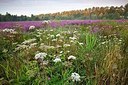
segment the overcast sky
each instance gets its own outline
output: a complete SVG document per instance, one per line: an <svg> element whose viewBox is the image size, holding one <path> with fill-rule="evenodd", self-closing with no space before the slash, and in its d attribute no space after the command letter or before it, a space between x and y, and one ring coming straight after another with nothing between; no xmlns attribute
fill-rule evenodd
<svg viewBox="0 0 128 85"><path fill-rule="evenodd" d="M91 7L95 6L93 7L109 6L117 6L126 5L124 4L128 3L128 0L0 0L0 13L2 14L6 14L4 13L8 12L12 14L22 15L26 15L31 16L29 15L33 14L35 15L45 13L43 14L49 13L60 12L69 10L82 9L83 9Z"/></svg>

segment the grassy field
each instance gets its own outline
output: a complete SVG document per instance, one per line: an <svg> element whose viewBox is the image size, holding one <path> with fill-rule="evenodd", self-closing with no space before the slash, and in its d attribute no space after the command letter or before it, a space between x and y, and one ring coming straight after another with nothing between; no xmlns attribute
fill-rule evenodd
<svg viewBox="0 0 128 85"><path fill-rule="evenodd" d="M128 22L118 22L110 21L108 22L101 22L92 24L84 25L69 25L62 27L55 28L37 29L32 29L27 32L23 32L17 29L13 30L1 30L0 33L0 83L3 85L127 85L128 83Z"/></svg>

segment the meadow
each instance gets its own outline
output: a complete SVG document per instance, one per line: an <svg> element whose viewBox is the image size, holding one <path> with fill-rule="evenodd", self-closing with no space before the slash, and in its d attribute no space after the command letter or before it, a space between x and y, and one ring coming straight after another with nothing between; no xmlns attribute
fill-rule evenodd
<svg viewBox="0 0 128 85"><path fill-rule="evenodd" d="M127 85L128 83L128 20L121 20L117 21L113 20L112 21L92 20L87 21L81 20L64 20L66 21L52 22L48 23L44 25L41 21L37 23L38 22L32 22L29 25L28 22L22 22L21 21L19 25L17 22L6 22L0 23L0 80L0 84L3 85ZM24 25L23 23L28 23Z"/></svg>

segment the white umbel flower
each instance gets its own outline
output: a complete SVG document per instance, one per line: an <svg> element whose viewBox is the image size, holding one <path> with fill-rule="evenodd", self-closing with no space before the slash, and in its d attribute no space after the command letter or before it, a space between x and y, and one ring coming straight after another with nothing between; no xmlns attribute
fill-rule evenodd
<svg viewBox="0 0 128 85"><path fill-rule="evenodd" d="M56 63L58 62L61 62L61 59L58 57L57 57L52 61Z"/></svg>
<svg viewBox="0 0 128 85"><path fill-rule="evenodd" d="M35 26L31 26L30 25L29 30L31 30L35 29Z"/></svg>
<svg viewBox="0 0 128 85"><path fill-rule="evenodd" d="M56 37L60 37L62 35L58 34L57 33Z"/></svg>
<svg viewBox="0 0 128 85"><path fill-rule="evenodd" d="M80 81L80 75L78 73L74 72L73 74L72 72L71 78L73 82L76 81Z"/></svg>
<svg viewBox="0 0 128 85"><path fill-rule="evenodd" d="M2 30L4 32L10 32L11 33L15 31L14 29L10 29L7 28Z"/></svg>
<svg viewBox="0 0 128 85"><path fill-rule="evenodd" d="M70 44L64 44L63 47L70 47Z"/></svg>
<svg viewBox="0 0 128 85"><path fill-rule="evenodd" d="M69 37L69 39L74 40L78 39L75 37Z"/></svg>
<svg viewBox="0 0 128 85"><path fill-rule="evenodd" d="M24 42L21 43L23 44L29 44L37 40L34 38L33 39L29 39L24 41Z"/></svg>
<svg viewBox="0 0 128 85"><path fill-rule="evenodd" d="M40 58L41 59L43 60L45 56L46 58L47 53L41 53L43 52L36 54L35 57L36 60Z"/></svg>
<svg viewBox="0 0 128 85"><path fill-rule="evenodd" d="M72 59L73 60L77 59L76 58L75 56L71 55L68 57L68 60Z"/></svg>

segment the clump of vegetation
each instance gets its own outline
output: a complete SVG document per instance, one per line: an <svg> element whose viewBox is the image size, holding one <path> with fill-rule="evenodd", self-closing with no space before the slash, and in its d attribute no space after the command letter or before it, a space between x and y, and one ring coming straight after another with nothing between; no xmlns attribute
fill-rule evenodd
<svg viewBox="0 0 128 85"><path fill-rule="evenodd" d="M127 85L128 67L128 37L127 33L128 31L127 26L128 28L128 23L126 22L118 23L120 22L100 22L102 23L91 24L84 26L80 26L76 28L75 25L71 27L69 26L56 28L56 29L49 28L45 29L35 29L31 31L25 32L17 31L12 29L8 30L1 31L0 34L0 83L3 85L40 85L38 84L45 85L54 85L52 84L59 85L83 85L81 84L88 85L104 85L108 84L113 85Z"/></svg>

